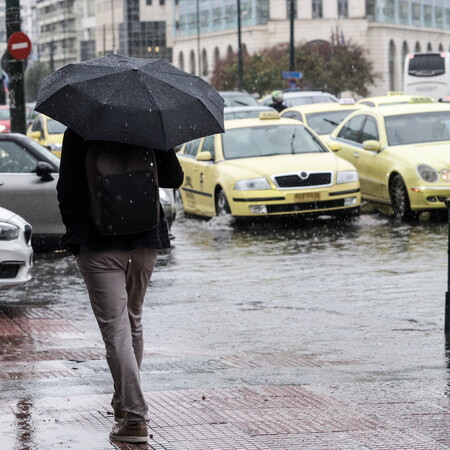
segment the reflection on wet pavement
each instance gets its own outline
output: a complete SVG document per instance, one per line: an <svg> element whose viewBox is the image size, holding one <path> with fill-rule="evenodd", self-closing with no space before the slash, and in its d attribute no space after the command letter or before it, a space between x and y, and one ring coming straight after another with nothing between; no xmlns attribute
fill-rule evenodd
<svg viewBox="0 0 450 450"><path fill-rule="evenodd" d="M146 347L142 379L153 416L150 424L154 437L148 448L162 449L213 448L259 448L263 449L384 448L445 448L450 445L449 359L443 331L444 301L447 284L447 223L423 221L415 225L396 223L378 214L364 214L353 222L337 224L329 220L279 222L232 225L226 217L205 221L181 217L174 225L174 248L161 254L146 299L144 322ZM100 336L90 309L85 288L73 258L62 253L36 255L32 281L19 289L0 293L0 449L37 448L114 448L106 439L113 422L109 405L112 388Z"/></svg>

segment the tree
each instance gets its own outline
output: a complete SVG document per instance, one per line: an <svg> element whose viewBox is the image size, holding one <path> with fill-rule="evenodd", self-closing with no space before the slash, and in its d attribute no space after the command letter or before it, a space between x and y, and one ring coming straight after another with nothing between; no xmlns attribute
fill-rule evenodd
<svg viewBox="0 0 450 450"><path fill-rule="evenodd" d="M379 76L373 72L373 64L366 59L364 48L349 41L346 45L339 45L335 46L325 41L317 41L312 43L297 45L295 52L295 66L303 73L303 77L300 81L300 87L307 89L322 89L337 95L344 91L350 91L365 97L368 93L368 86L372 85ZM244 87L247 91L261 95L276 89L287 87L287 81L282 78L282 71L287 69L289 65L289 47L286 43L265 49L259 53L253 55L243 54L244 80ZM212 86L220 90L229 90L237 87L237 54L231 54L219 61L214 70L211 82Z"/></svg>
<svg viewBox="0 0 450 450"><path fill-rule="evenodd" d="M51 73L50 67L44 63L40 62L36 62L25 71L25 102L36 102L38 92L42 81L45 77Z"/></svg>

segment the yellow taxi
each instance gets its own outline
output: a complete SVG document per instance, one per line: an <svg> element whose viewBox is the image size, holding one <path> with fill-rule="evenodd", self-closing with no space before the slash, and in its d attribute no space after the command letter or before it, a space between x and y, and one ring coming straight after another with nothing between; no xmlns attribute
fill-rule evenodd
<svg viewBox="0 0 450 450"><path fill-rule="evenodd" d="M177 154L185 174L184 183L180 189L184 209L188 213L206 217L230 214L236 218L247 217L287 215L293 214L338 215L348 217L359 212L360 200L360 190L357 172L352 164L338 157L323 145L313 131L296 120L283 118L275 111L261 113L259 118L232 120L225 121L225 133L198 139L186 143Z"/></svg>
<svg viewBox="0 0 450 450"><path fill-rule="evenodd" d="M417 220L421 212L445 209L444 201L450 194L450 105L443 103L417 103L415 104L387 106L370 108L354 112L343 121L330 136L328 143L329 148L355 166L358 170L363 198L380 203L391 205L396 219Z"/></svg>
<svg viewBox="0 0 450 450"><path fill-rule="evenodd" d="M29 125L27 131L27 136L31 138L43 146L47 148L59 158L61 155L61 150L64 133L66 129L66 126L57 121L42 114L38 114Z"/></svg>
<svg viewBox="0 0 450 450"><path fill-rule="evenodd" d="M365 98L361 99L356 102L359 105L363 105L371 107L382 106L389 106L401 104L421 103L430 102L430 103L434 102L434 99L430 97L417 96L411 95L406 95L402 92L396 92L392 91L385 96L378 96Z"/></svg>
<svg viewBox="0 0 450 450"><path fill-rule="evenodd" d="M343 119L353 112L366 107L363 105L357 105L353 99L353 101L334 103L325 103L302 105L291 107L284 110L280 113L282 117L295 119L301 121L314 130L324 143L326 142L328 137L331 133L339 124Z"/></svg>

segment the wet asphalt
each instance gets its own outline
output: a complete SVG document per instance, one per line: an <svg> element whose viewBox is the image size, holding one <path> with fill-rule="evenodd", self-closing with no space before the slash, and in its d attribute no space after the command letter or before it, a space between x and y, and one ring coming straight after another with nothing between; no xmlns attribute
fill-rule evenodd
<svg viewBox="0 0 450 450"><path fill-rule="evenodd" d="M142 375L143 388L148 393L274 386L310 386L314 392L361 400L406 390L401 400L407 403L409 392L437 393L447 409L449 375L444 326L445 293L447 289L447 222L426 217L416 224L399 223L375 210L366 210L360 217L345 223L337 223L330 219L235 224L228 218L201 219L179 216L173 227L173 248L161 253L146 297L143 320L145 332L146 351ZM86 291L73 257L64 253L36 254L32 280L22 288L0 293L0 397L0 413L8 414L8 406L23 399L28 402L100 395L105 406L112 391L110 376L104 359L101 338L91 311ZM326 448L320 446L270 445L266 448ZM335 446L329 448L373 448L369 445L358 447ZM151 448L192 448L160 445ZM13 446L11 438L6 444Z"/></svg>

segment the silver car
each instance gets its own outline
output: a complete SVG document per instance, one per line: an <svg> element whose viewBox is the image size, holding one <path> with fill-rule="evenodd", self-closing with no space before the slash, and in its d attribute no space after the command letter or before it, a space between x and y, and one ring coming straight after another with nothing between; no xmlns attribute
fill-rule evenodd
<svg viewBox="0 0 450 450"><path fill-rule="evenodd" d="M22 134L10 133L0 135L0 206L13 211L31 224L33 228L32 244L35 251L58 249L61 236L65 233L65 228L62 222L58 205L56 186L59 176L59 158L33 140ZM161 202L168 220L169 229L175 217L175 204L171 190L160 189Z"/></svg>

